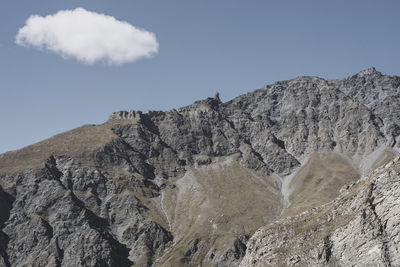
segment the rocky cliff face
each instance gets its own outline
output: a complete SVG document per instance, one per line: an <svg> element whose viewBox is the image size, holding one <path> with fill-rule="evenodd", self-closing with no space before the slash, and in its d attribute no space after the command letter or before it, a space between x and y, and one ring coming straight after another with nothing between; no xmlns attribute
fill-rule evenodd
<svg viewBox="0 0 400 267"><path fill-rule="evenodd" d="M386 76L371 68L346 79L326 80L315 77L302 77L273 84L222 104L218 96L199 101L177 110L143 112L135 111L113 113L107 122L101 125L87 125L56 136L25 148L0 155L0 265L9 266L199 266L242 266L264 264L268 259L259 253L265 245L259 231L248 241L259 228L275 221L325 204L336 198L343 186L357 181L375 169L393 160L399 148L400 122L399 94L400 77ZM288 251L298 251L297 255L271 254L271 264L278 262L318 265L324 262L307 258L312 252L301 252L300 245L292 247L287 246ZM352 222L353 215L346 217L338 210L328 232L325 247L335 246L332 232ZM313 236L313 232L293 233L298 219L286 219L282 240L301 240ZM324 258L346 265L355 258L336 248L325 248ZM371 253L371 262L378 262L378 253ZM365 202L360 198L357 213ZM314 223L314 217L307 217L310 225ZM279 239L280 232L276 232L274 242ZM314 240L320 245L317 232Z"/></svg>
<svg viewBox="0 0 400 267"><path fill-rule="evenodd" d="M379 168L363 179L342 188L340 196L331 202L300 214L296 216L280 220L257 231L248 243L247 253L239 266L392 266L400 266L400 158L398 157L383 167Z"/></svg>

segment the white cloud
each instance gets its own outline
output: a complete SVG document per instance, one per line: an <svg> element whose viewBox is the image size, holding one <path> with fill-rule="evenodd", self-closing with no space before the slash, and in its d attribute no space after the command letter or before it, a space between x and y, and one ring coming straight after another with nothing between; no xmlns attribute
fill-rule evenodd
<svg viewBox="0 0 400 267"><path fill-rule="evenodd" d="M82 62L90 64L101 61L111 64L121 64L135 61L140 58L150 58L158 52L158 44L154 33L137 28L126 22L117 20L111 16L88 11L82 8L77 8L73 10L62 10L54 14L44 17L37 15L33 15L27 19L25 26L19 29L15 42L19 45L36 47L42 49L47 49L68 58L73 57Z"/></svg>

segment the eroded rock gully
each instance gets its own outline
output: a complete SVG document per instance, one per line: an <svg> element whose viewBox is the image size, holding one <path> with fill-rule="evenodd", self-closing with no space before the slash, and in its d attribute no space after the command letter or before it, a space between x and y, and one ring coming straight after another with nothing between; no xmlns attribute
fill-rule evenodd
<svg viewBox="0 0 400 267"><path fill-rule="evenodd" d="M223 103L217 95L176 110L143 112L137 111L121 111L112 114L106 123L98 125L86 125L24 148L0 155L0 266L168 266L327 266L399 266L399 217L398 158L400 127L400 77L385 75L371 68L345 79L327 80L316 77L301 77L273 84Z"/></svg>

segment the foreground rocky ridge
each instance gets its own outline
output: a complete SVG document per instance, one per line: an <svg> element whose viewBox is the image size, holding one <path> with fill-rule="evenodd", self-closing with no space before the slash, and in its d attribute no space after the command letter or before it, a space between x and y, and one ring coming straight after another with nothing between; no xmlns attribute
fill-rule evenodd
<svg viewBox="0 0 400 267"><path fill-rule="evenodd" d="M249 241L246 254L240 266L387 266L400 266L400 157L371 173L368 177L353 184L343 187L340 196L332 202L305 212L297 216L280 220L257 231Z"/></svg>
<svg viewBox="0 0 400 267"><path fill-rule="evenodd" d="M31 265L36 266L198 266L237 266L246 252L247 241L257 229L284 216L293 215L328 202L336 197L343 185L356 181L370 171L392 160L399 150L400 118L399 99L400 77L383 75L371 68L345 79L327 80L315 77L302 77L277 83L222 103L218 96L199 101L177 110L143 112L135 111L113 113L107 122L101 125L87 125L17 151L0 154L0 265L9 266ZM247 255L257 255L248 249Z"/></svg>

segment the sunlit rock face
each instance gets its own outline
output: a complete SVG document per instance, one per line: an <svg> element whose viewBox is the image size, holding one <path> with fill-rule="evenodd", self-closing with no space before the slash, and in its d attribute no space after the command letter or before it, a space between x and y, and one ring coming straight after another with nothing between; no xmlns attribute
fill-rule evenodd
<svg viewBox="0 0 400 267"><path fill-rule="evenodd" d="M334 201L304 212L296 216L283 219L262 228L255 233L247 244L246 255L239 266L278 266L282 265L289 266L400 266L400 236L399 232L400 222L400 160L397 156L394 160L372 172L365 178L342 188L341 193Z"/></svg>
<svg viewBox="0 0 400 267"><path fill-rule="evenodd" d="M398 250L396 171L400 129L400 77L383 75L372 67L346 79L326 80L316 77L301 77L273 84L223 103L218 95L196 102L189 106L167 111L119 111L111 114L108 121L100 125L86 125L16 151L0 154L0 265L9 266L230 266L292 266L347 266L352 265L395 266L399 264L396 254Z"/></svg>

